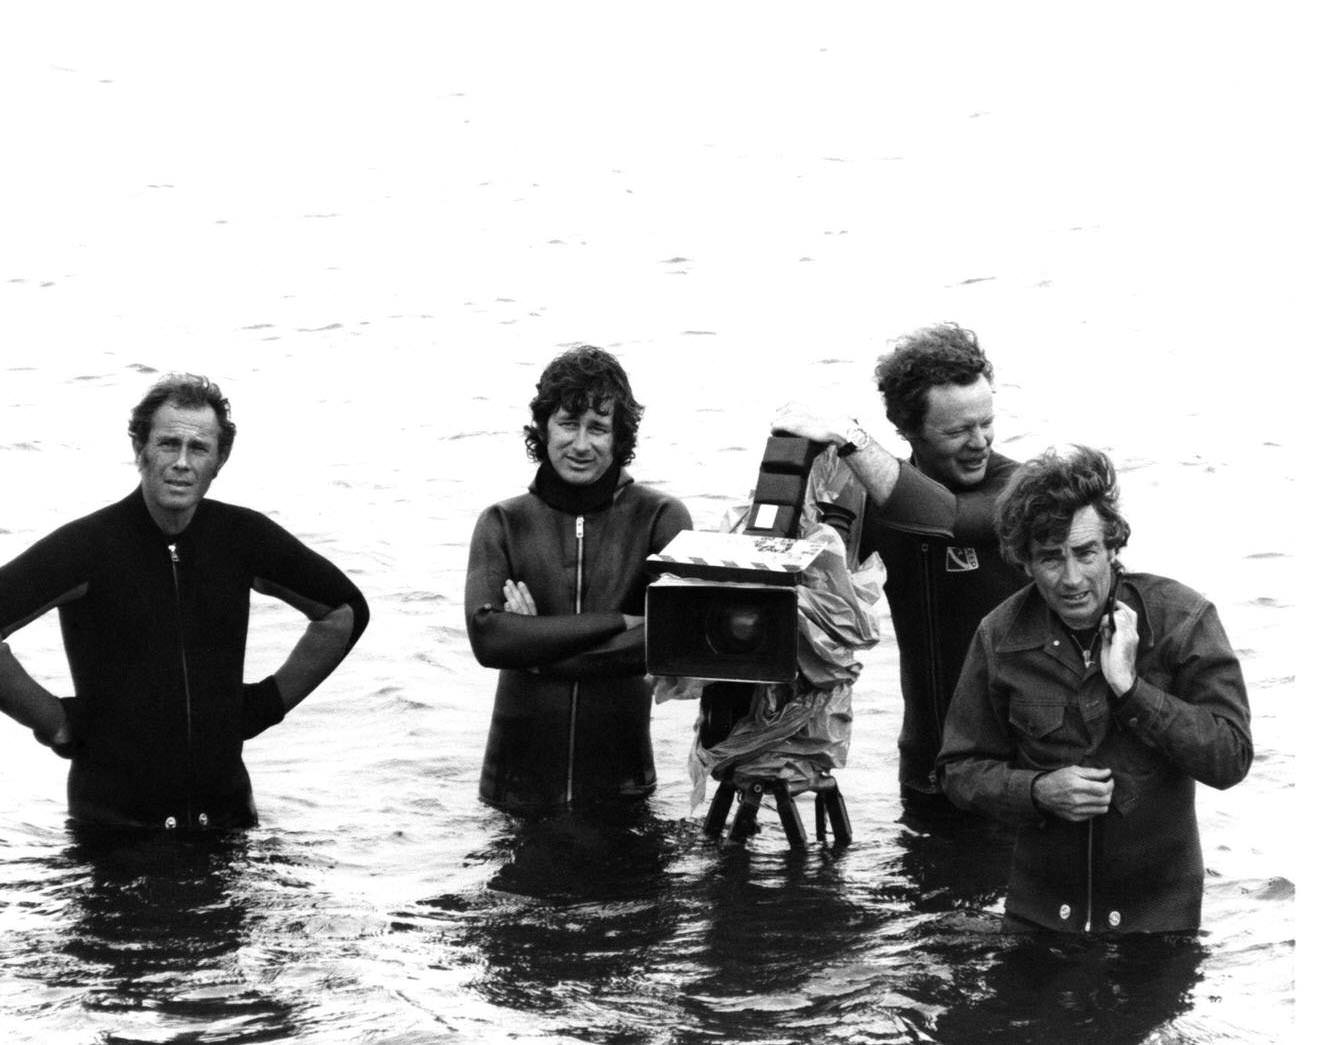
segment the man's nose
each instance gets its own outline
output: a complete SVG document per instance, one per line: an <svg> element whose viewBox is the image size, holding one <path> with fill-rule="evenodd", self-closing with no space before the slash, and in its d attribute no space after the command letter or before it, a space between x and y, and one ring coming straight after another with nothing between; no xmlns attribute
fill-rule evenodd
<svg viewBox="0 0 1320 1045"><path fill-rule="evenodd" d="M1079 561L1070 557L1065 560L1062 579L1064 585L1070 588L1076 587L1081 584L1084 578Z"/></svg>
<svg viewBox="0 0 1320 1045"><path fill-rule="evenodd" d="M171 467L178 469L185 469L189 467L188 451L186 447L181 447L176 455L175 459L171 463Z"/></svg>
<svg viewBox="0 0 1320 1045"><path fill-rule="evenodd" d="M573 444L573 449L583 451L589 449L590 445L590 437L588 432L583 428L579 428L574 437Z"/></svg>
<svg viewBox="0 0 1320 1045"><path fill-rule="evenodd" d="M993 434L992 430L979 426L973 428L970 438L970 444L973 448L982 449L989 445Z"/></svg>

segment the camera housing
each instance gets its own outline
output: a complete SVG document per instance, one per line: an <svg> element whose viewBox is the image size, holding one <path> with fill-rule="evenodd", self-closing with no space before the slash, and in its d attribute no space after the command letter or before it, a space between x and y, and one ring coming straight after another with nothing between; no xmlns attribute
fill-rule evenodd
<svg viewBox="0 0 1320 1045"><path fill-rule="evenodd" d="M738 682L793 682L797 673L797 599L795 587L821 547L815 542L795 539L812 463L824 445L795 437L771 436L766 444L746 528L740 534L681 532L662 552L647 559L653 572L676 575L655 580L646 591L646 658L648 673Z"/></svg>

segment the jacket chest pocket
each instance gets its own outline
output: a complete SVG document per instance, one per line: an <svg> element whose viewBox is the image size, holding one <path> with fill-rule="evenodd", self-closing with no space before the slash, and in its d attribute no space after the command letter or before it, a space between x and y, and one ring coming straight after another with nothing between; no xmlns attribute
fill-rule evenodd
<svg viewBox="0 0 1320 1045"><path fill-rule="evenodd" d="M1052 767L1079 762L1087 747L1086 733L1079 712L1065 703L1035 699L1014 699L1010 701L1009 722L1019 739L1020 751L1028 764Z"/></svg>
<svg viewBox="0 0 1320 1045"><path fill-rule="evenodd" d="M1064 724L1065 712L1065 705L1055 702L1042 702L1022 700L1015 698L1010 701L1009 714L1010 725L1026 738L1033 740L1041 740L1060 730Z"/></svg>

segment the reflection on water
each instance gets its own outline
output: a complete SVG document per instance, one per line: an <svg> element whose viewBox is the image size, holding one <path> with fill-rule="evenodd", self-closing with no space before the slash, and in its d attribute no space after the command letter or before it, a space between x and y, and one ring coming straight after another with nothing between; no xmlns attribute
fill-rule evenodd
<svg viewBox="0 0 1320 1045"><path fill-rule="evenodd" d="M241 969L242 953L266 916L254 888L251 840L243 833L172 835L73 827L65 849L31 868L46 885L48 899L62 904L58 926L13 974L30 978L62 993L76 993L79 1008L69 1014L71 1027L114 1026L106 1041L167 1041L205 1026L211 1040L270 1040L295 1033L295 1006L262 990Z"/></svg>
<svg viewBox="0 0 1320 1045"><path fill-rule="evenodd" d="M1009 874L1014 835L1013 829L999 823L957 813L926 815L908 811L899 820L904 829L895 836L902 850L899 861L899 879L909 890L903 897L915 910L924 912L957 909L977 910L991 908L1002 899Z"/></svg>
<svg viewBox="0 0 1320 1045"><path fill-rule="evenodd" d="M1191 1007L1191 988L1201 979L1200 966L1207 953L1195 936L1137 936L1109 941L1029 934L1012 937L1007 944L960 968L956 981L961 998L936 1020L937 1039L944 1043L1004 1042L1049 1045L1060 1042L1129 1045L1149 1040L1151 1034Z"/></svg>
<svg viewBox="0 0 1320 1045"><path fill-rule="evenodd" d="M758 837L746 845L707 839L695 821L665 823L641 807L602 817L574 814L522 824L507 819L489 847L469 858L495 870L484 886L464 895L447 894L420 903L418 913L435 926L429 939L443 965L461 954L474 971L466 987L508 1012L538 1013L543 1027L570 1040L592 1042L1053 1042L1138 1043L1186 1011L1206 952L1197 938L1087 940L1002 934L994 905L1003 895L993 877L1007 859L1007 832L970 821L943 821L934 830L899 824L881 845L791 850L778 837Z"/></svg>

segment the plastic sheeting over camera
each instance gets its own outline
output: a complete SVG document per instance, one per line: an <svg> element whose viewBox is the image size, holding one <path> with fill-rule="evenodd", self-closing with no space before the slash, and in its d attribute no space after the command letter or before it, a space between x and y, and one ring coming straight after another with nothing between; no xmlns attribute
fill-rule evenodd
<svg viewBox="0 0 1320 1045"><path fill-rule="evenodd" d="M689 758L693 810L705 799L706 778L750 780L783 779L794 793L812 787L824 772L845 766L851 737L852 687L862 668L855 654L876 644L880 636L878 607L884 580L883 566L875 556L855 572L849 571L849 556L843 540L833 528L816 520L803 522L801 537L825 542L823 549L806 569L796 590L798 601L798 677L795 683L749 684L750 707L723 739L709 747L702 746L699 726ZM661 678L656 681L656 701L699 698L708 684L705 679Z"/></svg>

